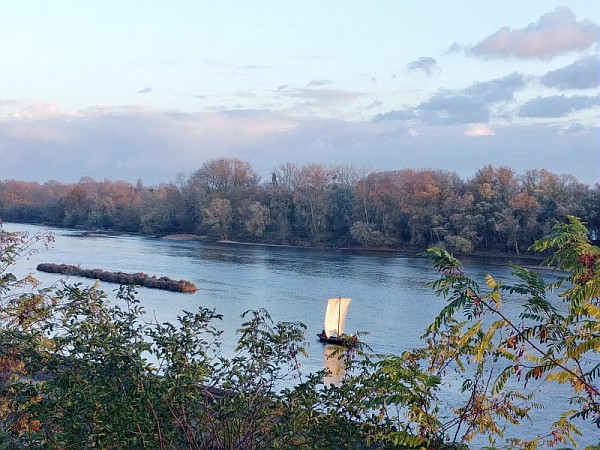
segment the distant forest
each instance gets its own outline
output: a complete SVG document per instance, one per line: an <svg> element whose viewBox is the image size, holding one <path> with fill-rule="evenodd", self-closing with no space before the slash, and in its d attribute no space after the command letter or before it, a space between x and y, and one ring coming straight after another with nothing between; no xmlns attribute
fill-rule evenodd
<svg viewBox="0 0 600 450"><path fill-rule="evenodd" d="M0 217L7 222L39 223L51 226L159 235L178 233L192 233L207 239L227 239L249 242L306 246L419 249L441 244L455 253L496 252L523 254L535 239L549 233L552 225L570 215L578 216L586 222L594 240L600 236L600 185L587 186L570 175L557 175L545 170L531 170L519 175L512 168L487 166L478 170L472 178L464 180L455 173L438 170L415 170L369 171L346 165L325 166L320 164L299 165L288 163L280 165L269 180L262 181L250 164L238 159L222 158L208 161L189 176L180 176L177 182L148 187L140 181L135 185L122 181L98 181L87 177L72 185L50 180L44 184L13 180L0 181Z"/></svg>

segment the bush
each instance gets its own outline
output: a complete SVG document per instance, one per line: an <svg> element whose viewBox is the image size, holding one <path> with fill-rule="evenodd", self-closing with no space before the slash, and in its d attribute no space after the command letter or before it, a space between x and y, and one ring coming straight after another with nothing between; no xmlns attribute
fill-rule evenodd
<svg viewBox="0 0 600 450"><path fill-rule="evenodd" d="M353 224L350 230L351 235L354 240L361 245L368 247L378 247L382 246L385 242L385 237L378 231L373 229L372 225L362 222L358 221Z"/></svg>
<svg viewBox="0 0 600 450"><path fill-rule="evenodd" d="M470 253L473 249L473 245L471 241L463 237L454 235L445 236L444 241L448 250L461 254L465 254Z"/></svg>

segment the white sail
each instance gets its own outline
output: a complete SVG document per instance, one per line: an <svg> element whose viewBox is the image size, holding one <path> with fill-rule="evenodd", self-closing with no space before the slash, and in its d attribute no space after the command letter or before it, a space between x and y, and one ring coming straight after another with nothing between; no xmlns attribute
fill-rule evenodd
<svg viewBox="0 0 600 450"><path fill-rule="evenodd" d="M349 298L332 298L328 299L327 311L325 316L324 327L325 333L327 337L334 335L340 336L344 333L345 321L348 309L351 299Z"/></svg>

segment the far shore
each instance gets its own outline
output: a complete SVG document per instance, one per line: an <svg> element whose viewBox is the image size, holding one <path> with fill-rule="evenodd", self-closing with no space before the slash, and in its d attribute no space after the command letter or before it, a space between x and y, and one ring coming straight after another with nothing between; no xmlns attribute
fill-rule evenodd
<svg viewBox="0 0 600 450"><path fill-rule="evenodd" d="M308 246L285 244L279 244L263 243L239 241L227 239L215 241L224 244L285 248L310 249L314 250L323 249L334 249L346 251L369 253L407 253L415 255L421 255L425 251L412 248L372 247L328 247ZM540 263L547 258L539 254L525 254L519 255L508 253L477 251L471 253L456 255L462 258L500 258L505 261L514 259L523 260L528 260L532 262ZM188 233L181 233L179 234L171 234L160 237L169 240L188 241L207 241L206 237ZM531 264L526 267L540 269L553 269L537 264Z"/></svg>
<svg viewBox="0 0 600 450"><path fill-rule="evenodd" d="M372 253L405 253L416 255L422 255L426 249L418 249L406 247L401 248L383 247L341 247L309 246L286 244L277 244L237 241L226 239L214 241L206 236L189 233L174 233L158 237L164 239L178 241L190 241L217 242L225 244L245 245L288 248L309 249L317 250L320 249L335 249L345 251ZM546 267L540 264L546 259L545 255L528 253L519 255L513 253L489 251L489 252L479 250L463 254L457 254L456 256L462 259L467 258L484 258L489 259L498 258L503 260L502 264L512 260L527 260L533 262L525 267L530 268L554 270L552 267ZM116 236L126 233L122 233L107 231L100 231L82 230L83 234L87 236Z"/></svg>

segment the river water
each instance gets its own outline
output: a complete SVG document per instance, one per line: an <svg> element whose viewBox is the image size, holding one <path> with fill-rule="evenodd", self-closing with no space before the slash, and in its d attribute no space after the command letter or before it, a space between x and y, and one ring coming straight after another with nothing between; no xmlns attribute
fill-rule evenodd
<svg viewBox="0 0 600 450"><path fill-rule="evenodd" d="M196 293L186 294L140 288L138 296L148 315L161 322L174 321L183 310L193 311L200 307L212 308L224 316L221 324L215 324L223 330L223 347L225 355L233 354L236 340L236 330L242 322L240 315L247 310L266 308L275 321L301 321L307 326L308 358L302 361L304 372L320 370L324 365L324 346L317 342L316 333L322 329L327 298L341 296L353 298L345 325L347 333L368 332L363 338L375 353L398 353L421 345L420 337L444 304L426 284L438 276L428 260L416 255L397 253L366 253L341 250L304 249L227 243L209 243L128 236L84 235L81 231L43 228L55 234L56 242L49 250L42 249L28 259L19 261L18 272L31 272L46 286L56 282L65 276L35 272L35 266L41 262L72 264L90 269L97 268L109 271L138 272L192 281L199 289ZM465 261L465 270L482 284L484 275L491 273L497 279L512 279L505 260L469 259ZM542 432L550 421L557 420L555 407L536 412L534 425L525 424L515 435L525 437ZM547 403L554 405L558 398L566 399L566 392L546 384L539 387ZM33 234L43 229L34 225L3 224L6 231L26 231ZM588 426L580 444L598 443L598 429ZM70 277L68 282L90 284L93 280ZM116 287L105 283L102 288L111 293ZM510 299L505 299L503 308L510 310Z"/></svg>

